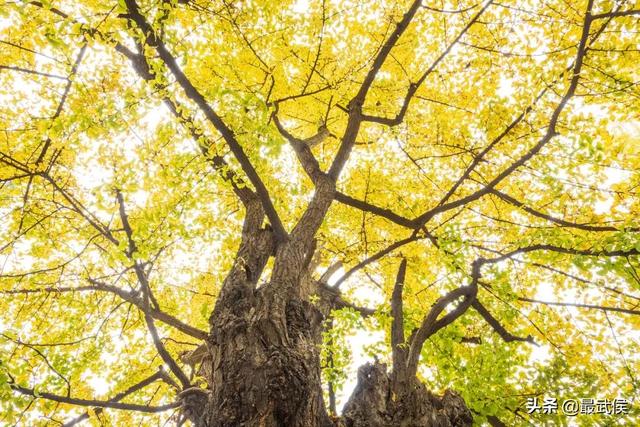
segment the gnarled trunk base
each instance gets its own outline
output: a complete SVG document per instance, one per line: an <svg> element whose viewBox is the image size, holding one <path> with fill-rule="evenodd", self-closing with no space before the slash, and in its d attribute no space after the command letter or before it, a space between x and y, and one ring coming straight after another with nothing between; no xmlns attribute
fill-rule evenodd
<svg viewBox="0 0 640 427"><path fill-rule="evenodd" d="M190 364L200 364L199 374L206 379L207 389L192 387L179 394L183 403L182 412L197 427L227 427L236 426L255 427L420 426L468 426L471 422L471 415L460 397L450 392L438 399L414 379L401 382L391 380L384 364L369 364L360 368L357 387L345 408L343 417L332 421L327 414L323 400L320 371L320 350L323 320L330 313L335 295L323 295L315 305L309 302L310 296L322 290L306 270L314 245L296 247L299 242L287 243L276 250L273 273L269 283L256 287L260 275L275 246L269 229L260 229L261 216L257 215L255 220L246 223L237 259L223 285L210 320L210 333L202 352L202 357Z"/></svg>
<svg viewBox="0 0 640 427"><path fill-rule="evenodd" d="M463 399L454 392L447 390L442 397L435 396L415 379L398 390L384 363L367 364L359 368L357 385L340 418L332 420L328 417L322 399L317 346L311 344L312 340L295 327L288 329L291 346L282 345L275 336L275 322L265 328L261 320L248 324L220 329L218 338L224 341L210 344L212 350L204 364L211 383L208 391L200 390L187 395L184 400L189 407L190 417L196 427L246 426L355 427L465 427L472 425L472 416ZM309 321L301 308L288 305L288 317L291 324Z"/></svg>
<svg viewBox="0 0 640 427"><path fill-rule="evenodd" d="M230 306L215 312L212 318L212 333L208 342L209 354L203 362L201 374L206 377L209 387L206 399L194 401L195 407L190 409L192 422L198 427L257 426L323 426L332 426L323 403L320 375L319 350L321 316L311 304L295 299L284 302L265 287L257 290L251 307Z"/></svg>
<svg viewBox="0 0 640 427"><path fill-rule="evenodd" d="M415 379L401 385L394 384L385 364L377 363L363 365L358 371L358 383L350 399L345 406L340 425L346 427L381 427L385 426L404 427L463 427L472 425L472 416L463 399L454 392L447 390L442 397L437 397L427 390L425 386Z"/></svg>

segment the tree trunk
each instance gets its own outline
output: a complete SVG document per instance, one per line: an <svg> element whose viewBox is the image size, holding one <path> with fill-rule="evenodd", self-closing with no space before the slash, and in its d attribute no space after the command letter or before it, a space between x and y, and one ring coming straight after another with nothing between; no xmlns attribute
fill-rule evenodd
<svg viewBox="0 0 640 427"><path fill-rule="evenodd" d="M340 425L347 427L370 427L387 426L420 427L424 426L435 427L457 427L470 426L472 422L471 414L463 399L453 391L447 390L442 397L437 397L430 392L415 377L406 382L400 382L394 381L394 375L389 375L385 364L375 363L362 366L358 371L358 380L357 385L351 397L344 408L343 415Z"/></svg>
<svg viewBox="0 0 640 427"><path fill-rule="evenodd" d="M395 386L386 366L378 363L363 365L358 372L358 383L339 420L329 418L322 397L319 356L319 350L322 315L316 306L301 300L277 301L277 296L271 294L269 285L257 289L250 308L243 304L235 304L215 312L211 322L215 325L208 343L209 353L203 363L202 372L207 378L208 390L197 389L186 393L185 400L188 404L192 422L198 427L239 426L331 426L358 427L395 426L471 426L471 415L464 402L456 393L448 391L439 399L415 379ZM283 311L273 309L283 306Z"/></svg>
<svg viewBox="0 0 640 427"><path fill-rule="evenodd" d="M329 315L337 296L311 277L309 265L316 248L313 234L328 207L307 211L290 240L279 242L270 227L262 227L264 213L257 200L247 200L247 211L240 246L233 266L225 280L210 320L210 335L206 342L205 356L201 359L200 374L207 380L207 389L193 387L182 392L183 412L196 427L246 426L310 426L470 426L470 414L461 398L449 392L441 399L435 397L413 378L407 381L391 381L383 364L367 365L360 369L358 385L345 410L344 417L336 420L329 417L325 408L322 393L319 356L324 319ZM274 256L274 265L269 283L258 286L258 281L270 256ZM314 294L321 297L317 304L309 303L309 297Z"/></svg>
<svg viewBox="0 0 640 427"><path fill-rule="evenodd" d="M208 342L210 353L209 366L206 371L210 392L206 408L196 425L212 427L241 425L252 426L331 426L323 405L319 366L320 316L318 310L306 302L296 299L278 301L278 296L271 293L272 288L267 286L257 290L252 307L239 313L232 306L211 319L216 325Z"/></svg>

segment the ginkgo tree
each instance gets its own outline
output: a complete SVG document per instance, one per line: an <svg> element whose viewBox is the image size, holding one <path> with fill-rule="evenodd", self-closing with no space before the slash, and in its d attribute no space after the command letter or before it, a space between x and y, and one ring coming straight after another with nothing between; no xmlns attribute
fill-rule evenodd
<svg viewBox="0 0 640 427"><path fill-rule="evenodd" d="M257 0L185 0L51 1L7 0L0 5L0 385L0 425L90 425L299 426L437 426L496 425L632 425L640 423L637 376L640 371L640 140L640 2L628 0L422 0L391 2L376 0L261 1ZM629 406L611 411L562 412L561 402L574 399L623 399ZM560 406L540 411L527 403L556 398ZM369 361L356 370L352 350L364 351Z"/></svg>

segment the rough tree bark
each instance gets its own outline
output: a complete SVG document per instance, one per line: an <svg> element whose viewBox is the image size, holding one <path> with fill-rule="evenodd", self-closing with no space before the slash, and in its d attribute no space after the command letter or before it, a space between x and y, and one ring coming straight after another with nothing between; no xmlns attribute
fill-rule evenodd
<svg viewBox="0 0 640 427"><path fill-rule="evenodd" d="M221 296L211 319L211 336L207 341L208 353L204 359L202 371L206 376L208 385L207 390L193 389L183 392L186 409L194 425L205 427L241 425L254 426L463 426L471 425L471 416L462 399L453 392L447 391L442 398L435 397L414 377L400 382L396 371L389 373L386 365L378 363L365 365L358 370L358 385L346 406L342 419L332 420L327 414L322 397L319 356L323 310L297 295L286 296L279 292L281 288L274 281L255 289L255 278L246 274L265 260L265 256L248 256L246 265L236 265L225 282L228 292ZM270 249L269 237L251 242L262 249ZM262 236L268 236L269 230L261 230Z"/></svg>
<svg viewBox="0 0 640 427"><path fill-rule="evenodd" d="M394 353L394 371L388 374L386 365L378 363L361 367L358 374L358 384L340 419L331 419L326 411L322 395L319 351L323 321L331 309L340 305L339 296L322 283L311 278L309 266L315 247L313 238L314 227L324 216L334 189L329 179L323 183L325 191L318 191L315 202L321 207L305 217L286 242L278 242L271 227L262 227L264 212L256 199L249 200L241 242L235 263L225 281L210 320L211 333L206 343L207 351L202 361L201 372L207 379L207 389L195 388L183 391L184 410L195 426L210 427L238 425L253 426L470 426L471 416L462 399L453 392L448 392L441 398L434 397L407 369L398 367L406 359L403 349ZM401 292L394 292L392 307L395 318L393 334L397 336L401 327ZM271 254L276 256L271 281L258 287L258 280ZM320 303L310 304L309 296L315 293L321 295ZM406 265L403 261L401 275Z"/></svg>
<svg viewBox="0 0 640 427"><path fill-rule="evenodd" d="M471 414L460 397L448 390L442 398L434 396L405 368L406 356L402 350L394 353L394 370L388 373L386 365L378 363L365 365L358 371L358 384L340 419L331 419L327 414L322 395L319 350L324 320L332 308L339 307L343 301L322 282L312 279L308 266L316 246L312 237L315 223L324 217L324 209L319 209L301 221L309 228L297 227L289 240L278 244L270 227L262 227L264 213L259 202L254 199L248 203L242 239L235 263L225 281L210 320L211 331L200 371L207 379L207 389L193 388L182 392L185 413L197 427L246 426L463 426L471 424ZM276 256L271 281L258 287L258 280L271 254ZM393 334L397 336L401 321L401 307L397 306L402 293L394 292L393 310L395 318ZM333 186L327 180L325 194L320 190L316 203L329 205ZM308 299L311 294L321 295L320 303L311 304ZM402 276L406 264L402 262Z"/></svg>
<svg viewBox="0 0 640 427"><path fill-rule="evenodd" d="M408 426L459 427L471 425L472 419L471 414L463 399L453 391L447 390L442 397L436 396L415 378L411 378L405 383L398 383L395 377L395 372L389 375L386 364L377 363L367 364L359 368L357 387L344 408L343 415L339 425L350 427L381 426Z"/></svg>

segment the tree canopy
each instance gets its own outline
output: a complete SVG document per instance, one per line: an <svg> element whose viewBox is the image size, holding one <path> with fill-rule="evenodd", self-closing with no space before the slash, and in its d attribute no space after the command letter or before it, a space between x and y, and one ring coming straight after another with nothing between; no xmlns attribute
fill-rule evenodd
<svg viewBox="0 0 640 427"><path fill-rule="evenodd" d="M67 425L86 420L93 425L158 425L178 417L180 389L205 383L189 358L208 335L210 317L228 272L242 265L261 287L277 269L271 257L257 274L239 250L244 231L253 226L272 230L276 242L303 241L310 273L320 287L309 291L311 305L331 293L332 309L325 319L320 365L327 404L333 413L337 397L351 394L352 335L365 333L377 338L365 351L372 360L401 360L432 390L456 389L480 423L519 425L570 422L564 414L526 413L526 398L624 398L632 402L629 415L582 414L573 419L581 425L640 422L637 406L640 365L640 90L640 1L433 0L388 2L376 0L269 1L249 0L122 0L115 1L3 1L0 12L0 425ZM252 225L250 209L261 210Z"/></svg>

